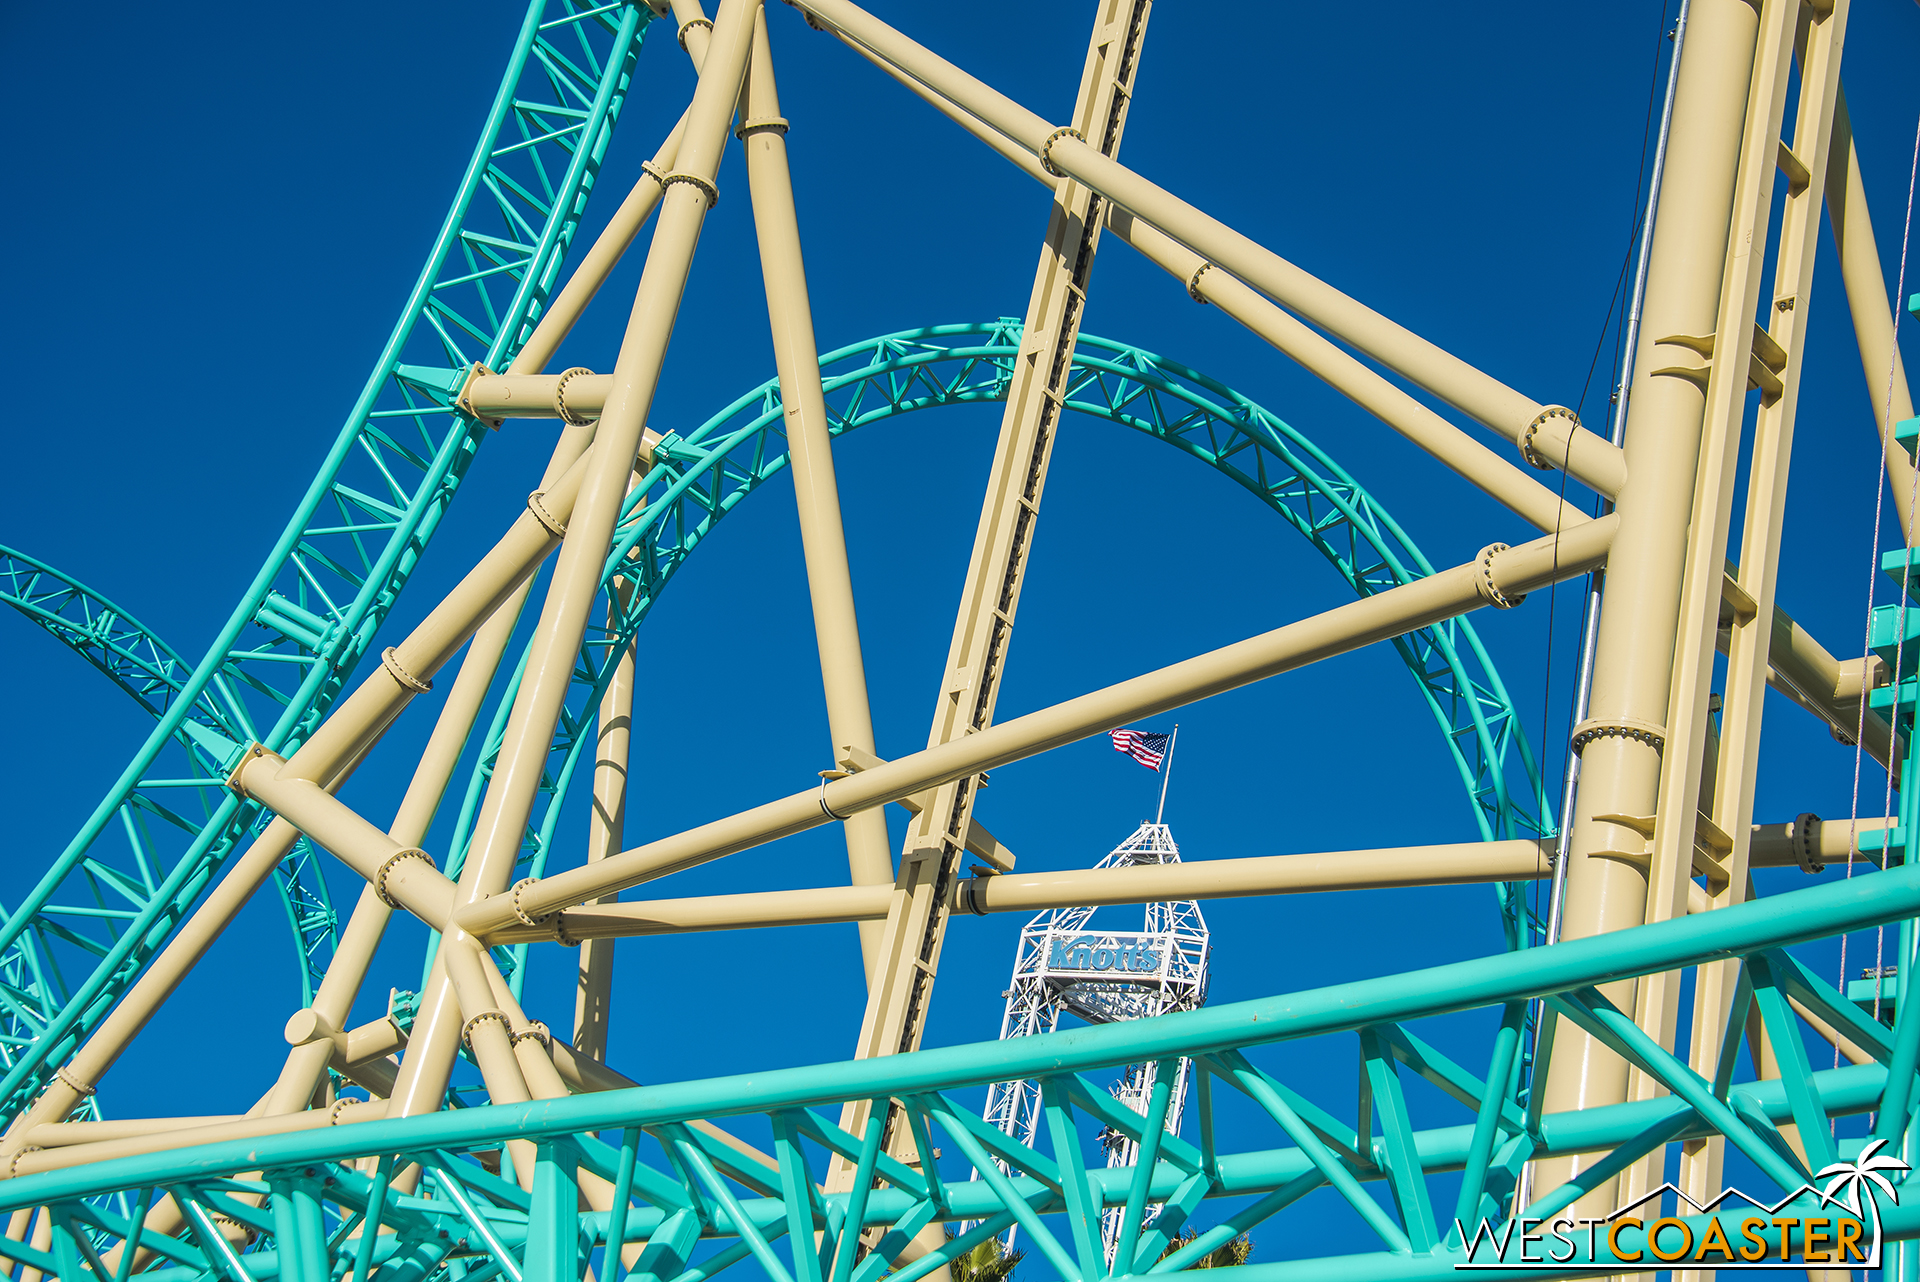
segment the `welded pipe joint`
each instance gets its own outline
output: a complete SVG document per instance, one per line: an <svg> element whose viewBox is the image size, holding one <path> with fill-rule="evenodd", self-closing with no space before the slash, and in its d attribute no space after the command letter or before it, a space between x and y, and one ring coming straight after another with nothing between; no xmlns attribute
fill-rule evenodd
<svg viewBox="0 0 1920 1282"><path fill-rule="evenodd" d="M566 524L544 506L544 491L537 490L529 493L526 502L528 510L540 524L544 527L556 538L565 538Z"/></svg>
<svg viewBox="0 0 1920 1282"><path fill-rule="evenodd" d="M90 1097L95 1094L97 1088L78 1077L69 1064L64 1064L55 1070L55 1077L82 1098Z"/></svg>

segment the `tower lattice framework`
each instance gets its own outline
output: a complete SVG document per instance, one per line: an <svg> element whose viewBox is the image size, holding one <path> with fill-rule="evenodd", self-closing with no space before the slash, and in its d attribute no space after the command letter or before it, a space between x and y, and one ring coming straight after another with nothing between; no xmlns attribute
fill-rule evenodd
<svg viewBox="0 0 1920 1282"><path fill-rule="evenodd" d="M1140 931L1118 931L1094 926L1095 906L1082 906L1045 910L1028 921L1018 941L1000 1035L1004 1040L1057 1031L1062 1013L1071 1013L1092 1024L1122 1023L1201 1007L1206 1003L1211 961L1210 931L1196 900L1146 903ZM1037 1079L998 1082L990 1086L984 1120L1031 1148L1038 1137L1042 1115L1042 1089ZM1096 870L1180 863L1180 851L1166 823L1145 822L1097 863ZM1145 1116L1163 1067L1160 1060L1129 1064L1111 1092L1122 1105ZM1172 1076L1163 1129L1169 1134L1179 1135L1191 1073L1191 1059L1179 1057ZM1132 1136L1108 1126L1102 1136L1110 1168L1134 1166L1140 1146ZM1113 1206L1101 1215L1102 1240L1111 1263L1126 1210Z"/></svg>

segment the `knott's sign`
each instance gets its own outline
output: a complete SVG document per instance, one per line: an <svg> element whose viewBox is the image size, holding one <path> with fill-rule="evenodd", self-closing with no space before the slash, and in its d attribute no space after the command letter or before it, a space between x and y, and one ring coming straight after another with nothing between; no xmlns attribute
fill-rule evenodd
<svg viewBox="0 0 1920 1282"><path fill-rule="evenodd" d="M1159 974L1168 949L1169 937L1159 933L1084 933L1047 936L1045 970L1050 973L1087 974Z"/></svg>

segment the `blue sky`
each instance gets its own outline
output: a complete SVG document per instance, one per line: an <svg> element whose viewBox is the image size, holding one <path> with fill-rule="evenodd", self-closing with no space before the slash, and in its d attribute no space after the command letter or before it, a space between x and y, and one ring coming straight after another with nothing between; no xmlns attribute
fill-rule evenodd
<svg viewBox="0 0 1920 1282"><path fill-rule="evenodd" d="M108 5L73 43L72 16L44 8L0 12L19 130L1 226L15 248L11 305L0 318L17 385L0 538L87 581L196 657L231 609L309 480L385 337L466 160L519 18L518 5L480 1L456 9L339 3L321 10ZM1605 322L1630 236L1651 84L1667 53L1659 4L1605 6L1160 6L1150 28L1121 159L1296 262L1529 394L1604 418L1612 348ZM1339 604L1347 590L1310 548L1246 493L1201 466L1107 424L1075 419L1062 430L1000 710L1010 716ZM895 330L1023 313L1048 202L1029 181L781 5L768 7L818 331L826 349ZM784 794L830 763L790 489L783 479L727 520L642 631L630 843ZM1190 859L1471 839L1471 813L1402 665L1383 645L1186 710L1168 818ZM845 440L836 454L882 756L922 744L998 420L997 406L910 417ZM651 1082L838 1058L851 1051L863 999L851 926L622 943L613 1060ZM1528 530L1114 241L1095 267L1085 331L1158 351L1244 392L1305 433L1353 472L1438 566ZM1837 654L1857 653L1867 603L1875 468L1871 413L1836 272L1822 239L1779 601ZM3 617L0 763L11 837L0 897L15 896L71 834L146 731L145 715L42 632ZM1491 890L1455 889L1211 904L1217 1002L1384 974L1499 948ZM276 1068L295 975L280 908L263 895L122 1062L103 1097L116 1115L224 1111L251 1101ZM772 373L744 173L728 155L654 411L655 428L689 427ZM980 815L1033 868L1089 866L1151 814L1158 781L1095 739L996 773ZM1012 11L875 3L874 10L1050 119L1070 113L1091 5L1044 4ZM1895 276L1915 110L1916 9L1884 2L1854 7L1846 84L1889 281ZM551 446L554 424L514 421L490 441L394 619L394 640L512 517ZM1579 592L1474 619L1556 778L1572 691ZM1774 696L1755 817L1847 814L1854 756ZM993 1036L1020 918L961 922L949 938L927 1040L945 1045ZM649 38L588 230L595 231L684 103L693 78L664 24ZM845 875L839 835L824 830L684 875L661 894L830 884ZM554 364L608 368L642 257L636 248ZM346 797L384 824L428 723L418 711L360 773ZM1347 1045L1278 1056L1331 1102L1350 1095L1353 1053ZM363 1007L418 981L419 931L393 930ZM528 989L535 1013L565 1023L568 975L550 966ZM232 1083L177 1055L187 1033L217 1040ZM1884 779L1868 767L1863 812L1876 812Z"/></svg>

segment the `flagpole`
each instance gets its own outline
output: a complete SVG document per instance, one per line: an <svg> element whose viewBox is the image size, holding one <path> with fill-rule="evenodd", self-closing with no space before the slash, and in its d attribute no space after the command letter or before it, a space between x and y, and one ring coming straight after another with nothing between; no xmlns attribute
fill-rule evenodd
<svg viewBox="0 0 1920 1282"><path fill-rule="evenodd" d="M1177 739L1179 724L1176 722L1169 744L1163 771L1163 784L1154 825L1159 826L1162 821L1168 785L1170 781L1171 767L1174 750L1177 745Z"/></svg>

